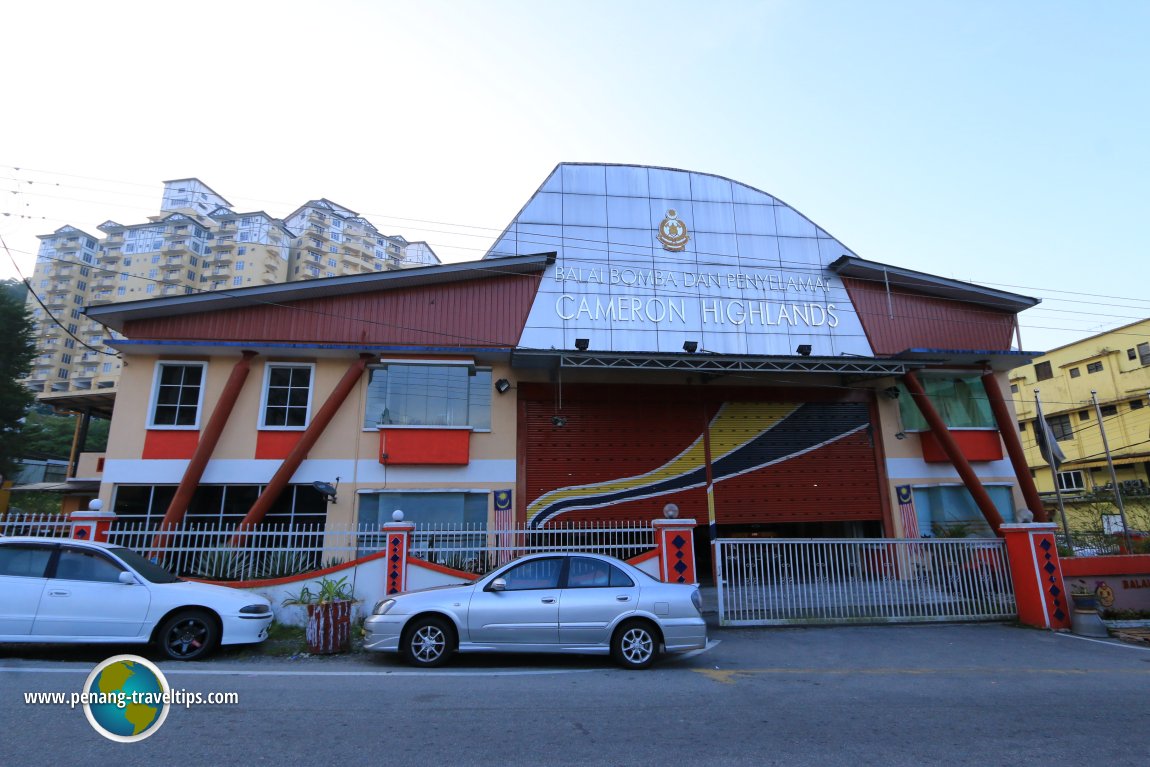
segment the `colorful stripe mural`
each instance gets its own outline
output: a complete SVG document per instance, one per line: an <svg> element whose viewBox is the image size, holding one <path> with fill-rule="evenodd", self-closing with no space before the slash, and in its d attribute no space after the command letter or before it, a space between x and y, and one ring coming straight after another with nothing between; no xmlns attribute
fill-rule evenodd
<svg viewBox="0 0 1150 767"><path fill-rule="evenodd" d="M868 408L860 403L795 403L725 402L707 423L713 483L718 484L805 456L865 430L869 425ZM672 457L645 471L619 475L610 479L555 488L531 500L527 507L527 519L532 526L539 527L577 511L604 508L632 501L677 493L706 486L707 480L704 432L701 424L693 440ZM659 438L653 428L649 439Z"/></svg>

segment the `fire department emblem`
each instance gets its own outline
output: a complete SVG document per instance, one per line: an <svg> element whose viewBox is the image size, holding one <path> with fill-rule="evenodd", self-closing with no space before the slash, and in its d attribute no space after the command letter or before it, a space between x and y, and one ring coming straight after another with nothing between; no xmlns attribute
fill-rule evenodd
<svg viewBox="0 0 1150 767"><path fill-rule="evenodd" d="M686 224L678 219L676 210L670 208L661 223L657 237L662 244L665 250L672 252L680 252L685 250L689 237Z"/></svg>

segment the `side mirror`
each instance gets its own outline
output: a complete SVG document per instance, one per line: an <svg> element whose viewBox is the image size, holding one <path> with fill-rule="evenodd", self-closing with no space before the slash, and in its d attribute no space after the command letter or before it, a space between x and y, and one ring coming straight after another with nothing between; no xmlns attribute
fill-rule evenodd
<svg viewBox="0 0 1150 767"><path fill-rule="evenodd" d="M488 587L490 591L500 592L506 590L506 583L505 579L500 577L493 580Z"/></svg>
<svg viewBox="0 0 1150 767"><path fill-rule="evenodd" d="M135 576L130 571L121 571L118 576L118 582L125 585L134 585L138 582Z"/></svg>

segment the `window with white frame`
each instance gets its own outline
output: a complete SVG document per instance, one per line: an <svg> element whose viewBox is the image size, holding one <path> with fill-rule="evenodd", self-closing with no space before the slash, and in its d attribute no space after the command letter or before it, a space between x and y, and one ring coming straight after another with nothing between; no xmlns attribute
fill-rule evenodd
<svg viewBox="0 0 1150 767"><path fill-rule="evenodd" d="M294 429L307 427L310 411L312 383L314 375L314 365L307 363L269 363L265 368L265 378L261 411L260 428L271 429Z"/></svg>
<svg viewBox="0 0 1150 767"><path fill-rule="evenodd" d="M1058 472L1058 486L1061 491L1083 491L1085 488L1085 484L1083 472L1079 470L1073 471Z"/></svg>
<svg viewBox="0 0 1150 767"><path fill-rule="evenodd" d="M391 363L370 369L363 428L383 426L469 427L479 430L489 430L491 426L491 370L467 364L433 364Z"/></svg>
<svg viewBox="0 0 1150 767"><path fill-rule="evenodd" d="M157 362L156 367L149 421L148 427L182 429L193 429L198 427L203 394L203 386L206 370L206 362Z"/></svg>

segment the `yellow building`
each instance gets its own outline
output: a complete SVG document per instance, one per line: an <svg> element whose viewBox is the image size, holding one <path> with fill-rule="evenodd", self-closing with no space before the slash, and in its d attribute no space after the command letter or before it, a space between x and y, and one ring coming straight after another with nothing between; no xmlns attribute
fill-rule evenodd
<svg viewBox="0 0 1150 767"><path fill-rule="evenodd" d="M1054 494L1056 480L1036 441L1036 393L1051 432L1065 457L1057 476L1058 488L1071 500L1112 488L1103 435L1108 443L1118 482L1125 498L1139 498L1150 495L1150 410L1147 398L1150 387L1150 319L1146 319L1051 350L1030 364L1010 371L1011 389L1027 459L1040 492Z"/></svg>

